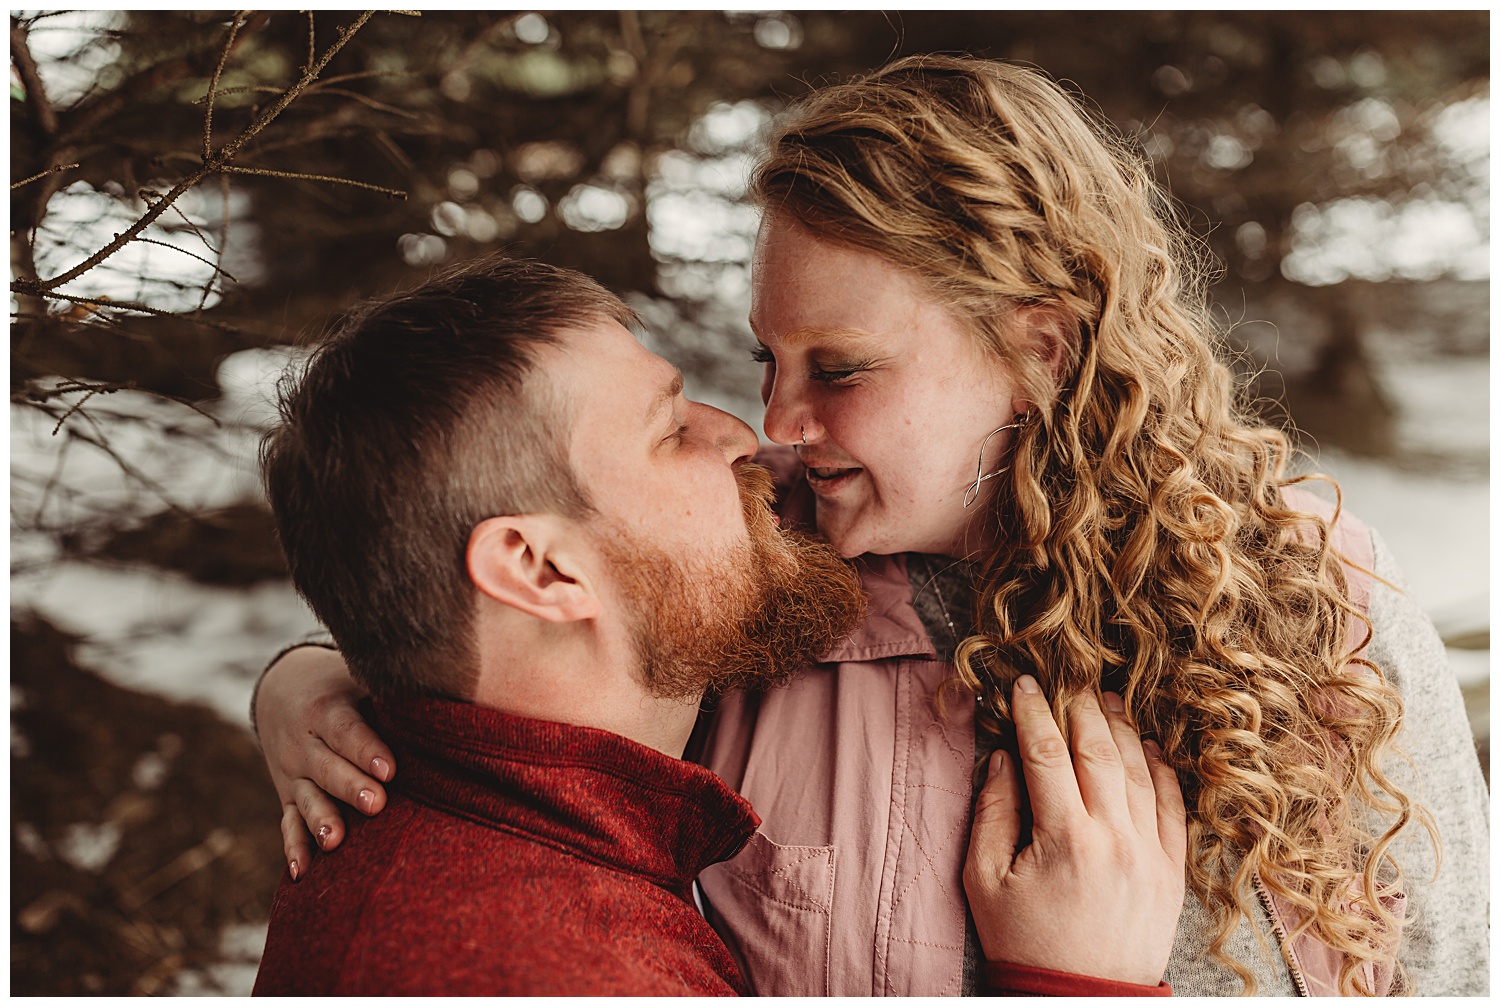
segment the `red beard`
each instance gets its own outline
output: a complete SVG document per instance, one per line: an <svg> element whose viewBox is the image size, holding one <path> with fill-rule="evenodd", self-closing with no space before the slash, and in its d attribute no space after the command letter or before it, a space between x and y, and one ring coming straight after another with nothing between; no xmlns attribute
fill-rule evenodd
<svg viewBox="0 0 1500 1007"><path fill-rule="evenodd" d="M775 494L770 474L761 466L746 464L735 470L751 541L713 558L677 558L631 535L617 534L605 537L605 549L628 603L645 685L655 696L683 699L701 694L705 689L762 688L780 684L817 659L853 630L864 613L865 599L858 577L847 562L827 543L779 529L770 506Z"/></svg>

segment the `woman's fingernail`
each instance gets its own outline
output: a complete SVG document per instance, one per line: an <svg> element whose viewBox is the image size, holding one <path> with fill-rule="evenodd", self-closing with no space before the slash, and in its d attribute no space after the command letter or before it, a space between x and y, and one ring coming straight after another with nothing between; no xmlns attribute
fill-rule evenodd
<svg viewBox="0 0 1500 1007"><path fill-rule="evenodd" d="M1103 695L1103 704L1108 710L1118 713L1124 712L1125 707L1122 698L1117 694L1113 692L1105 692Z"/></svg>
<svg viewBox="0 0 1500 1007"><path fill-rule="evenodd" d="M384 782L388 779L387 775L387 764L382 758L376 757L371 760L370 766L372 774L378 779Z"/></svg>
<svg viewBox="0 0 1500 1007"><path fill-rule="evenodd" d="M320 848L326 848L326 843L330 836L332 831L330 826L324 825L317 830L316 839Z"/></svg>
<svg viewBox="0 0 1500 1007"><path fill-rule="evenodd" d="M288 867L291 880L295 882L298 878L299 874L299 867L298 863L295 859L290 861Z"/></svg>
<svg viewBox="0 0 1500 1007"><path fill-rule="evenodd" d="M1032 694L1036 694L1041 692L1039 685L1033 677L1029 675L1021 675L1017 681L1017 685L1021 692Z"/></svg>
<svg viewBox="0 0 1500 1007"><path fill-rule="evenodd" d="M360 808L367 813L370 812L373 802L373 792L367 789L361 789L357 796L357 802Z"/></svg>

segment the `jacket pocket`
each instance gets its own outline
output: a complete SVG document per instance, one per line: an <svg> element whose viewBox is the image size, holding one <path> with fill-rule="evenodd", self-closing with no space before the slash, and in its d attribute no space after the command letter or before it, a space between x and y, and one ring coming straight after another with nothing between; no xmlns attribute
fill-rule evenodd
<svg viewBox="0 0 1500 1007"><path fill-rule="evenodd" d="M713 913L726 928L757 995L828 996L832 905L835 874L835 849L831 846L781 846L757 832L739 856L705 870L699 879Z"/></svg>

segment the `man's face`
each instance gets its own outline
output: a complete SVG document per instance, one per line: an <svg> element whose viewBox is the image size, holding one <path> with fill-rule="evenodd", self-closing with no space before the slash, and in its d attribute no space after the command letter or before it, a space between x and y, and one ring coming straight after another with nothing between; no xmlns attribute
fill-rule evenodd
<svg viewBox="0 0 1500 1007"><path fill-rule="evenodd" d="M857 578L831 547L779 532L773 513L770 475L747 462L759 445L749 426L720 410L685 399L678 370L646 350L618 323L602 322L565 333L545 367L552 383L571 404L570 462L582 488L597 512L588 519L633 632L646 686L660 696L689 697L712 685L723 687L766 685L807 664L854 628L865 603Z"/></svg>
<svg viewBox="0 0 1500 1007"><path fill-rule="evenodd" d="M569 461L585 495L602 519L675 555L748 544L749 538L733 467L750 459L759 447L753 430L734 416L683 397L681 373L668 362L646 350L625 328L611 320L570 328L538 357L552 386L570 406L572 428L568 439Z"/></svg>

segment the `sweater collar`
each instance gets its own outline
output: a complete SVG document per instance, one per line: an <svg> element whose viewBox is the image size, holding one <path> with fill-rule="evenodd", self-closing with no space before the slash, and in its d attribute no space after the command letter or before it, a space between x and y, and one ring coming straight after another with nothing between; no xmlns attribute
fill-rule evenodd
<svg viewBox="0 0 1500 1007"><path fill-rule="evenodd" d="M760 824L750 805L710 771L602 730L513 716L476 705L432 698L374 699L372 721L396 754L399 770L393 785L416 801L501 830L520 833L605 867L637 874L686 898L690 883L705 867L736 855Z"/></svg>

